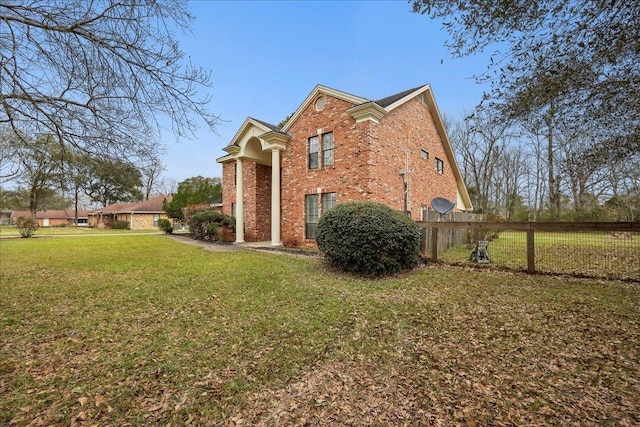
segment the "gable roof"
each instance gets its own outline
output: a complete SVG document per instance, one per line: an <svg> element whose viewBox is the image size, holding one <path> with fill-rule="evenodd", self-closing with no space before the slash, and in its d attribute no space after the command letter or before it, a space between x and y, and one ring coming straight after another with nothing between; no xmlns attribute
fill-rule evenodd
<svg viewBox="0 0 640 427"><path fill-rule="evenodd" d="M282 127L281 132L287 132L300 115L317 96L321 93L352 103L356 105L362 104L370 101L370 100L325 86L318 84L300 105Z"/></svg>
<svg viewBox="0 0 640 427"><path fill-rule="evenodd" d="M239 155L253 160L259 163L271 165L272 156L268 153L263 151L274 146L284 149L284 145L289 138L288 134L284 132L276 125L250 117L248 117L241 126L227 146L223 150L229 154L216 159L217 163L223 163L231 160ZM260 149L247 144L257 138L259 142Z"/></svg>
<svg viewBox="0 0 640 427"><path fill-rule="evenodd" d="M318 84L305 99L281 128L266 122L249 117L241 127L225 150L230 154L216 160L221 163L234 157L231 153L237 153L239 148L237 144L239 137L251 123L263 128L266 132L270 131L285 135L305 109L322 93L345 101L355 105L349 111L355 117L357 121L371 119L376 121L415 97L420 96L432 114L436 129L440 137L452 169L456 182L460 201L462 205L461 209L472 209L472 203L458 165L441 116L439 111L430 85L426 84L391 95L374 101L345 92L334 89ZM362 120L358 114L365 116Z"/></svg>
<svg viewBox="0 0 640 427"><path fill-rule="evenodd" d="M285 133L281 131L280 127L277 126L272 124L258 119L252 118L252 119L261 124L267 127L271 130L276 132Z"/></svg>
<svg viewBox="0 0 640 427"><path fill-rule="evenodd" d="M375 103L379 105L384 108L385 108L402 99L414 92L422 88L427 85L423 85L418 87L407 90L401 92L375 101Z"/></svg>

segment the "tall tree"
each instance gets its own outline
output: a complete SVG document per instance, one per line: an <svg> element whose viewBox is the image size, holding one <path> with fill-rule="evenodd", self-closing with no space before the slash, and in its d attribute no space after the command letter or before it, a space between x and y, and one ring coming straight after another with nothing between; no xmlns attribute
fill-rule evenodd
<svg viewBox="0 0 640 427"><path fill-rule="evenodd" d="M84 185L85 193L95 202L99 202L103 207L113 203L138 201L143 199L143 195L141 191L142 183L141 171L136 166L126 162L115 160L91 158L88 162L86 181Z"/></svg>
<svg viewBox="0 0 640 427"><path fill-rule="evenodd" d="M54 138L48 134L41 134L34 138L23 136L10 140L8 144L16 144L12 161L16 166L18 184L29 191L29 210L34 218L37 210L43 207L41 199L55 189L59 189L63 173L63 166L65 159L65 153L59 145L55 143ZM26 145L20 142L24 140L29 141Z"/></svg>
<svg viewBox="0 0 640 427"><path fill-rule="evenodd" d="M53 135L60 144L84 151L90 154L131 161L135 157L146 156L154 147L159 128L158 117L169 117L175 136L191 136L202 119L213 129L218 119L206 109L210 98L197 96L197 88L210 85L209 71L193 66L187 61L174 36L177 31L188 31L191 19L186 0L31 0L0 3L0 123L9 125L18 136L44 132ZM24 144L33 143L27 138L22 138Z"/></svg>
<svg viewBox="0 0 640 427"><path fill-rule="evenodd" d="M463 0L410 0L414 10L442 20L451 37L447 45L455 56L467 56L491 47L495 48L486 72L477 76L480 81L490 81L494 88L489 97L503 106L506 111L516 116L536 115L553 119L551 129L559 124L571 124L577 127L587 124L596 125L598 139L613 151L640 152L640 65L640 2L588 0L578 2L569 0L512 1L490 0L471 2ZM549 131L549 145L553 145L553 135ZM550 174L550 181L555 186L554 176Z"/></svg>
<svg viewBox="0 0 640 427"><path fill-rule="evenodd" d="M505 169L505 160L513 160L507 156L512 132L509 121L505 120L489 108L482 108L475 111L462 120L447 119L451 122L451 138L452 144L459 158L464 179L466 184L473 189L472 196L475 209L480 212L489 213L501 213L504 207L498 195L505 190L500 188L499 184L505 184L498 179L500 174L504 175L508 173ZM509 191L513 191L510 185ZM514 183L520 182L516 179Z"/></svg>
<svg viewBox="0 0 640 427"><path fill-rule="evenodd" d="M8 126L0 124L0 183L6 182L11 180L17 176L19 172L19 163L15 161L18 157L18 153L20 145L14 131Z"/></svg>
<svg viewBox="0 0 640 427"><path fill-rule="evenodd" d="M4 189L0 188L0 210L29 210L29 207L31 198L30 191L22 189ZM39 208L51 210L68 209L71 204L70 200L51 189L45 189L39 192L38 200Z"/></svg>
<svg viewBox="0 0 640 427"><path fill-rule="evenodd" d="M222 196L222 180L218 177L213 178L197 176L182 181L178 186L178 190L173 196L171 201L164 204L163 208L170 218L184 219L184 208L190 205L205 203L213 203L220 200Z"/></svg>
<svg viewBox="0 0 640 427"><path fill-rule="evenodd" d="M141 166L141 170L143 185L144 199L148 200L153 192L157 191L161 193L159 189L162 183L160 177L161 175L166 169L162 162L158 156L154 156Z"/></svg>

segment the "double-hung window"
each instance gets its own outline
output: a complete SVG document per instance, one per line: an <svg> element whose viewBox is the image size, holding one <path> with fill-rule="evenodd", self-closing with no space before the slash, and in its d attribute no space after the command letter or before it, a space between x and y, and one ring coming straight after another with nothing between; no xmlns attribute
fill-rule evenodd
<svg viewBox="0 0 640 427"><path fill-rule="evenodd" d="M336 192L331 193L313 194L305 195L305 239L316 239L316 234L317 226L320 215L326 212L337 204L336 199Z"/></svg>
<svg viewBox="0 0 640 427"><path fill-rule="evenodd" d="M337 193L334 192L330 193L322 193L321 198L322 196L322 212L323 214L336 205L336 194Z"/></svg>
<svg viewBox="0 0 640 427"><path fill-rule="evenodd" d="M312 136L308 140L308 169L317 169L325 167L333 166L334 162L334 137L333 132L328 132L321 135Z"/></svg>
<svg viewBox="0 0 640 427"><path fill-rule="evenodd" d="M309 169L315 169L319 168L319 147L318 136L314 136L309 138L309 143L308 141L309 148L308 161L308 165Z"/></svg>
<svg viewBox="0 0 640 427"><path fill-rule="evenodd" d="M441 159L437 158L435 158L435 169L438 174L443 174L444 172L444 163Z"/></svg>
<svg viewBox="0 0 640 427"><path fill-rule="evenodd" d="M332 166L334 162L334 143L333 132L329 132L322 135L323 167Z"/></svg>
<svg viewBox="0 0 640 427"><path fill-rule="evenodd" d="M319 217L318 212L318 194L305 195L305 239L315 239L318 220Z"/></svg>

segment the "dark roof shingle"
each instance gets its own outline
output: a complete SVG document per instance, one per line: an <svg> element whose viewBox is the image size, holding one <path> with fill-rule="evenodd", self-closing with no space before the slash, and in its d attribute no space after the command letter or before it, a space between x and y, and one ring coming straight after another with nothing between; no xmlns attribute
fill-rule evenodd
<svg viewBox="0 0 640 427"><path fill-rule="evenodd" d="M389 96L375 101L376 105L377 104L384 108L385 108L415 91L423 87L423 85Z"/></svg>

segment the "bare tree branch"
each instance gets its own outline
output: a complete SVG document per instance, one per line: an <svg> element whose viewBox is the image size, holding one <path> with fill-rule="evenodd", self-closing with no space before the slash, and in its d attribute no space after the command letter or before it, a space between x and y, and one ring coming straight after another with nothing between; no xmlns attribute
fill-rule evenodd
<svg viewBox="0 0 640 427"><path fill-rule="evenodd" d="M73 147L89 154L106 156L115 159L147 158L154 150L162 124L162 117L168 118L176 137L191 137L202 120L213 130L219 118L207 110L210 97L198 97L198 88L210 86L210 73L191 64L180 49L174 35L175 31L189 31L190 15L185 1L177 0L32 0L0 3L0 123L7 123L17 136L44 133L55 135L61 145Z"/></svg>

